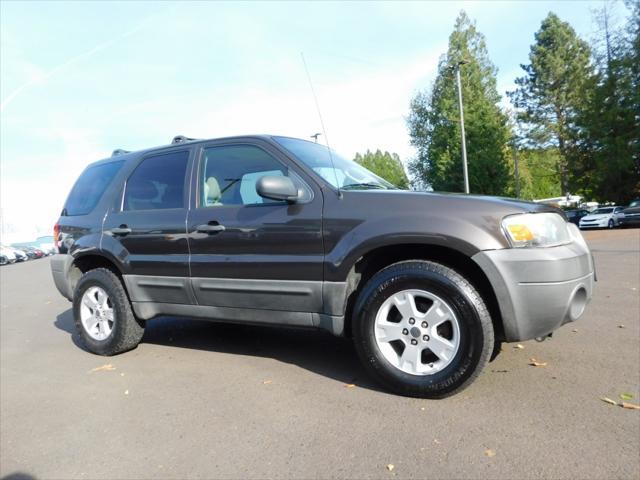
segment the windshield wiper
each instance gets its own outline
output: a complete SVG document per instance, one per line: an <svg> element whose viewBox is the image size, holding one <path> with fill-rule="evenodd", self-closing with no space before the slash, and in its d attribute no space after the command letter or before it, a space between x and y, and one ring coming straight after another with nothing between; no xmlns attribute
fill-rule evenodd
<svg viewBox="0 0 640 480"><path fill-rule="evenodd" d="M355 189L359 188L372 189L386 189L388 188L383 185L375 183L368 183L364 182L362 183L354 183L345 185L340 188L343 189Z"/></svg>

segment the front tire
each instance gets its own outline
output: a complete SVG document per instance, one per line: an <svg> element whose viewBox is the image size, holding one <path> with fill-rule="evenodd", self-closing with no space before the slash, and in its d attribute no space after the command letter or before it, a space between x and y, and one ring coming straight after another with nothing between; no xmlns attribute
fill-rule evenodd
<svg viewBox="0 0 640 480"><path fill-rule="evenodd" d="M73 303L73 310L76 329L86 347L90 352L101 355L109 356L121 353L136 348L144 334L144 324L137 320L133 314L129 300L120 280L112 271L102 268L85 272L78 282L74 292Z"/></svg>
<svg viewBox="0 0 640 480"><path fill-rule="evenodd" d="M463 277L453 270L435 262L414 260L396 263L382 270L372 277L359 295L354 311L353 337L358 354L371 376L392 391L403 395L426 398L442 398L461 391L475 379L489 360L493 351L494 341L493 325L484 301L472 285Z"/></svg>
<svg viewBox="0 0 640 480"><path fill-rule="evenodd" d="M608 223L608 229L613 229L614 227L614 222L611 218Z"/></svg>

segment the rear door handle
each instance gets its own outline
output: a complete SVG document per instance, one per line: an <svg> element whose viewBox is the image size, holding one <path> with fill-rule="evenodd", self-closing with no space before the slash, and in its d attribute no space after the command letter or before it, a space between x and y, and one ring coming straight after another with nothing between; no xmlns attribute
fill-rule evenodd
<svg viewBox="0 0 640 480"><path fill-rule="evenodd" d="M111 233L114 235L119 236L124 236L132 232L131 228L129 228L125 225L121 225L120 227L116 227L111 229Z"/></svg>
<svg viewBox="0 0 640 480"><path fill-rule="evenodd" d="M210 222L207 224L200 225L196 227L196 231L202 233L210 233L208 234L218 233L226 230L225 225L221 225L216 222Z"/></svg>

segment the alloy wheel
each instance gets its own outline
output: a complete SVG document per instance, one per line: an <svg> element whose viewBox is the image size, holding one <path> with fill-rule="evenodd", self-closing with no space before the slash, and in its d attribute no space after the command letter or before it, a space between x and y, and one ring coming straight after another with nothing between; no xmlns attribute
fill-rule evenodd
<svg viewBox="0 0 640 480"><path fill-rule="evenodd" d="M109 337L113 329L115 316L113 306L106 291L102 288L97 286L92 286L87 289L83 295L80 308L80 314L82 325L86 332L92 339L100 341L104 340Z"/></svg>
<svg viewBox="0 0 640 480"><path fill-rule="evenodd" d="M436 373L448 366L456 355L460 345L460 328L458 320L449 304L434 294L424 290L412 289L398 292L389 297L380 307L376 316L375 327L375 337L377 345L385 359L396 368L408 374L425 376Z"/></svg>

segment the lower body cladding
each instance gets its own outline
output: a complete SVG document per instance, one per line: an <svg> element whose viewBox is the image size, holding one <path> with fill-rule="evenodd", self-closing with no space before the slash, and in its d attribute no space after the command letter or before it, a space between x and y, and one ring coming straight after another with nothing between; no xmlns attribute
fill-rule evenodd
<svg viewBox="0 0 640 480"><path fill-rule="evenodd" d="M154 277L131 275L123 275L124 280L132 303L132 307L137 317L146 320L162 315L173 315L232 322L280 325L326 329L337 335L342 335L344 326L344 310L346 298L346 283L334 282L245 279L209 278Z"/></svg>
<svg viewBox="0 0 640 480"><path fill-rule="evenodd" d="M575 242L570 244L556 247L494 250L480 252L472 257L485 273L492 286L497 298L504 327L506 341L522 341L546 336L564 324L579 319L592 296L595 277L593 260L590 252L585 244Z"/></svg>

